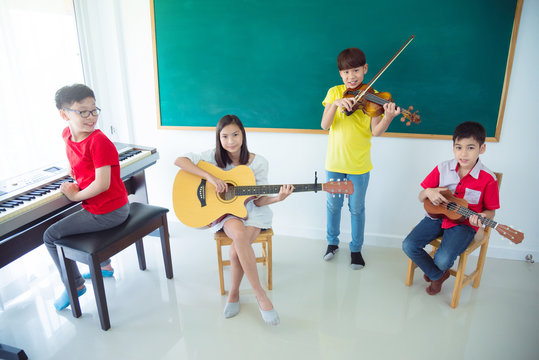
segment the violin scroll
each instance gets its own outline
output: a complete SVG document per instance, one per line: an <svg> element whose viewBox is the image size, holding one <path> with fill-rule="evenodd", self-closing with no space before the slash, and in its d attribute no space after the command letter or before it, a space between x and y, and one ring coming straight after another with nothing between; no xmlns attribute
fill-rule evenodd
<svg viewBox="0 0 539 360"><path fill-rule="evenodd" d="M410 123L418 124L422 121L417 109L414 113L413 110L413 106L409 106L408 110L402 109L401 110L401 114L404 116L401 118L401 122L406 122L405 126L409 126L412 124ZM406 119L408 120L407 122Z"/></svg>

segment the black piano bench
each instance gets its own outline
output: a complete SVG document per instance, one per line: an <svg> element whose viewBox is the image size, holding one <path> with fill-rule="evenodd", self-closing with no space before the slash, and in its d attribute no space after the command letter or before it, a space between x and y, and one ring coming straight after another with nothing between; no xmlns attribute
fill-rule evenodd
<svg viewBox="0 0 539 360"><path fill-rule="evenodd" d="M166 277L171 280L173 276L167 219L166 214L169 210L165 208L135 202L130 204L130 212L126 221L118 226L107 230L64 237L56 242L62 269L67 278L68 287L67 291L70 301L73 317L81 317L81 310L76 288L74 282L74 276L68 265L75 261L84 263L89 266L100 320L102 329L107 331L110 327L110 322L106 300L103 280L100 263L135 243L137 251L139 266L140 270L146 270L146 265L142 238L159 228L161 243L165 267Z"/></svg>

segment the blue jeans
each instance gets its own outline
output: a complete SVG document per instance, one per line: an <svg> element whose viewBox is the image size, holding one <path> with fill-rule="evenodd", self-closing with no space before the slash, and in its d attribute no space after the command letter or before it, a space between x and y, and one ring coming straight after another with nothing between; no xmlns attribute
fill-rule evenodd
<svg viewBox="0 0 539 360"><path fill-rule="evenodd" d="M328 181L333 180L335 181L340 179L342 181L346 179L353 182L354 190L353 194L349 195L348 204L349 210L351 214L351 222L352 240L349 245L350 252L360 252L364 241L365 215L365 197L370 176L369 172L359 175L354 175L327 171L327 177ZM344 196L335 195L328 193L327 198L327 240L329 245L338 245L339 241L338 237L340 233L341 210L344 202Z"/></svg>
<svg viewBox="0 0 539 360"><path fill-rule="evenodd" d="M411 232L404 240L402 244L402 248L406 255L432 280L436 280L440 279L444 272L451 268L456 258L466 249L473 239L476 233L475 229L467 225L458 225L448 229L441 229L442 219L432 219L426 216ZM424 249L425 246L443 233L442 241L433 259Z"/></svg>

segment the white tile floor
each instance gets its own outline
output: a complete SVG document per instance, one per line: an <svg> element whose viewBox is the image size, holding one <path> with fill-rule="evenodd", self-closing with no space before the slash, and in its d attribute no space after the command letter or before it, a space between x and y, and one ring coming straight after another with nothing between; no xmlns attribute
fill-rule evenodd
<svg viewBox="0 0 539 360"><path fill-rule="evenodd" d="M0 342L24 349L31 359L321 359L539 359L539 265L487 258L480 289L464 288L458 309L451 309L449 305L454 278L448 280L440 294L431 297L426 294L421 272L417 271L413 287L404 286L407 259L399 248L365 247L363 252L368 266L359 272L348 269L349 253L345 244L332 262L323 262L321 257L326 245L324 241L280 236L274 236L274 290L269 292L281 319L281 325L273 328L264 324L259 314L254 296L246 280L242 283L240 315L231 319L224 319L221 313L227 297L220 296L215 245L209 233L195 230L182 230L171 238L174 278L166 280L158 238L148 236L145 240L148 270L139 272L134 246L112 258L116 272L114 278L104 280L112 326L109 331L101 331L91 284L87 282L89 291L81 298L82 318L73 318L69 309L57 313L51 303L62 288L47 252L41 247L0 270ZM266 270L259 264L260 278L265 281Z"/></svg>

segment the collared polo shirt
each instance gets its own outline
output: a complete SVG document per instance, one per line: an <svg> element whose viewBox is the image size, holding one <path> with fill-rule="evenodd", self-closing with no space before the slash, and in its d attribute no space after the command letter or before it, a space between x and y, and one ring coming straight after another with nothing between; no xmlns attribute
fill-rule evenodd
<svg viewBox="0 0 539 360"><path fill-rule="evenodd" d="M455 158L441 163L435 168L431 172L423 181L421 185L424 189L429 188L446 187L452 192L455 197L461 198L467 201L469 209L475 212L479 213L485 210L495 210L499 208L499 197L498 186L495 174L482 164L479 158L473 169L461 179L458 174L459 163ZM473 227L477 231L478 227L471 225L467 219L463 222L454 221L444 217L442 224L442 228L446 229L461 224L466 224Z"/></svg>

